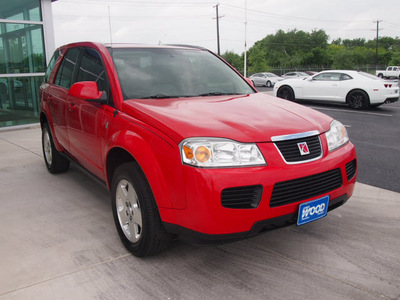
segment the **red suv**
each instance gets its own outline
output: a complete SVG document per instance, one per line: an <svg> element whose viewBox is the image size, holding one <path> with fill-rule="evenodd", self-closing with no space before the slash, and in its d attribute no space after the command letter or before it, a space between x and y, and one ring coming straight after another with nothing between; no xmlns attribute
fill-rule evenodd
<svg viewBox="0 0 400 300"><path fill-rule="evenodd" d="M122 242L134 255L143 256L158 253L174 236L196 243L212 243L244 238L275 228L296 223L301 225L325 216L328 211L345 203L352 194L356 180L357 166L355 149L341 123L321 113L285 100L259 93L249 82L218 56L203 48L187 46L106 45L87 42L66 45L57 49L50 62L45 81L41 86L41 109L40 116L44 157L47 168L52 174L68 170L70 161L74 161L106 183L111 193L114 220Z"/></svg>

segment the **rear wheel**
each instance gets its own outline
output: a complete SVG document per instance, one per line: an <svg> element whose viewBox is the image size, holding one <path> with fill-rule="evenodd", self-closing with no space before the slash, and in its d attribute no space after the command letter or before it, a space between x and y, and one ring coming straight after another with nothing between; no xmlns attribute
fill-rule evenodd
<svg viewBox="0 0 400 300"><path fill-rule="evenodd" d="M369 98L367 94L363 91L359 90L355 90L350 92L347 97L347 104L348 104L350 108L357 109L364 109L368 107L369 105Z"/></svg>
<svg viewBox="0 0 400 300"><path fill-rule="evenodd" d="M295 98L294 91L288 86L283 86L279 88L277 93L277 97L292 101L296 99Z"/></svg>
<svg viewBox="0 0 400 300"><path fill-rule="evenodd" d="M114 220L120 238L125 247L134 255L140 257L156 254L167 246L169 242L169 238L161 224L161 220L158 211L151 189L142 171L136 162L129 162L123 164L117 168L114 174L111 187L112 205Z"/></svg>
<svg viewBox="0 0 400 300"><path fill-rule="evenodd" d="M266 87L272 87L272 85L270 81L267 81L266 83Z"/></svg>
<svg viewBox="0 0 400 300"><path fill-rule="evenodd" d="M47 123L45 123L42 128L42 147L44 159L47 168L49 172L54 174L64 172L68 170L70 164L69 160L63 157L60 153L55 147L49 127Z"/></svg>

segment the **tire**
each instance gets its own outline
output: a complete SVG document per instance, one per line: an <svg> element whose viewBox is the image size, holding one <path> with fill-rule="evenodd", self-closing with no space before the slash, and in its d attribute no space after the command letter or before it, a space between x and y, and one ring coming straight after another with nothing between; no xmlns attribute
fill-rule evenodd
<svg viewBox="0 0 400 300"><path fill-rule="evenodd" d="M46 122L42 127L42 147L44 159L47 168L49 172L53 174L60 173L67 171L69 167L70 161L62 156L58 150L55 147L51 133L49 127Z"/></svg>
<svg viewBox="0 0 400 300"><path fill-rule="evenodd" d="M138 257L142 257L157 254L169 244L170 239L161 224L161 221L156 203L150 187L142 171L137 163L133 162L128 162L119 166L116 170L113 177L111 187L112 207L115 224L120 238L125 247L134 255Z"/></svg>
<svg viewBox="0 0 400 300"><path fill-rule="evenodd" d="M383 74L381 73L380 72L377 76L381 78L383 78Z"/></svg>
<svg viewBox="0 0 400 300"><path fill-rule="evenodd" d="M360 90L356 90L352 91L348 94L346 99L348 104L350 108L355 109L364 109L368 107L369 107L369 98L367 94L364 91Z"/></svg>
<svg viewBox="0 0 400 300"><path fill-rule="evenodd" d="M270 81L267 81L266 83L266 87L272 87L272 85Z"/></svg>
<svg viewBox="0 0 400 300"><path fill-rule="evenodd" d="M283 86L281 87L280 87L277 93L277 97L288 100L294 101L295 99L295 97L294 92L292 88L288 86Z"/></svg>

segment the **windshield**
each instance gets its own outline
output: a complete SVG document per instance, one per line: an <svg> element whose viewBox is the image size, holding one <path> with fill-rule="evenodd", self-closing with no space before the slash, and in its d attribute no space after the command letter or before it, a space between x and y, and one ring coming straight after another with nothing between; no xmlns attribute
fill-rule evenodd
<svg viewBox="0 0 400 300"><path fill-rule="evenodd" d="M147 99L206 96L248 94L255 93L249 84L221 60L206 50L196 49L150 48L117 48L110 50L116 67L122 91L125 99Z"/></svg>

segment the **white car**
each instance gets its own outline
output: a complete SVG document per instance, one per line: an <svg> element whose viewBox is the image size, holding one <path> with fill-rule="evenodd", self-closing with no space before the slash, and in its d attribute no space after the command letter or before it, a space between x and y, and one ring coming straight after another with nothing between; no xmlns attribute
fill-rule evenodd
<svg viewBox="0 0 400 300"><path fill-rule="evenodd" d="M299 79L290 79L277 83L274 88L274 92L275 96L289 100L311 100L323 102L333 102L346 104L355 109L360 109L398 101L399 97L399 87L397 81L386 81L367 73L355 71L335 70L321 72L309 78Z"/></svg>
<svg viewBox="0 0 400 300"><path fill-rule="evenodd" d="M282 78L277 75L273 73L267 72L263 72L261 73L257 73L250 76L251 81L253 82L254 86L262 86L271 87L275 85L276 83L277 82L283 80L283 78Z"/></svg>
<svg viewBox="0 0 400 300"><path fill-rule="evenodd" d="M289 72L287 73L283 75L282 74L282 78L286 79L299 78L307 78L311 76L311 75L304 72Z"/></svg>

